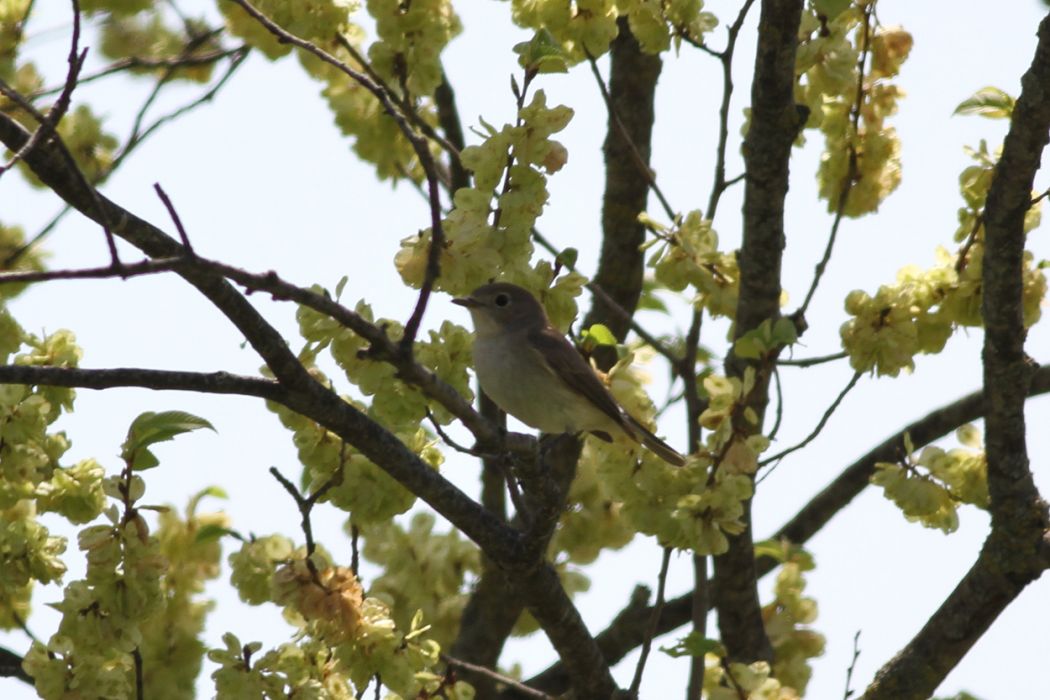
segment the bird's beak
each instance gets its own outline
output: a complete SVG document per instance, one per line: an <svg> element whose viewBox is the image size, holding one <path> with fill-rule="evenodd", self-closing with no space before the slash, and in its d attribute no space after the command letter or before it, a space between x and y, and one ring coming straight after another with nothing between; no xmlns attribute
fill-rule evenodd
<svg viewBox="0 0 1050 700"><path fill-rule="evenodd" d="M469 309L476 308L482 306L482 303L471 297L460 297L458 298L453 298L452 303L465 307Z"/></svg>

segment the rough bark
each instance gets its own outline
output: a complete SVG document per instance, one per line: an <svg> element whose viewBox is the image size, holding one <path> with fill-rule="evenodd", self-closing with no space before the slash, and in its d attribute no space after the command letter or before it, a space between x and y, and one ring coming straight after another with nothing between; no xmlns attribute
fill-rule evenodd
<svg viewBox="0 0 1050 700"><path fill-rule="evenodd" d="M1023 219L1031 200L1030 192L1042 153L1050 137L1050 15L1040 23L1038 44L1031 66L1022 79L1022 91L1016 103L1001 157L997 164L985 207L985 250L982 273L985 334L983 354L986 445L992 529L971 569L914 638L879 671L863 697L867 700L927 698L1008 605L1050 565L1050 544L1047 537L1050 515L1033 482L1027 454L1024 402L1034 370L1024 351L1025 332L1022 310L1022 258L1024 247Z"/></svg>
<svg viewBox="0 0 1050 700"><path fill-rule="evenodd" d="M743 146L746 171L744 203L744 236L739 256L740 288L735 327L736 338L759 325L762 321L778 317L781 288L781 261L785 243L784 224L784 203L788 188L790 150L799 128L799 115L793 98L795 58L802 0L762 0L752 92L751 123ZM730 538L729 551L715 558L712 600L717 611L721 636L731 658L742 661L772 660L772 647L764 629L758 595L749 502L744 503L745 532ZM769 371L759 371L756 386L747 403L759 417L758 425L745 425L742 416L734 419L738 430L746 434L758 431L768 398ZM740 377L750 363L731 355L727 361L727 374Z"/></svg>
<svg viewBox="0 0 1050 700"><path fill-rule="evenodd" d="M661 56L644 53L631 33L625 19L621 17L619 34L610 47L609 116L603 148L606 178L602 212L602 242L598 267L593 282L600 286L616 304L631 314L635 311L641 292L645 258L639 248L645 239L645 229L638 221L638 215L645 210L650 188L644 169L649 169L656 84L662 68ZM597 322L608 326L618 339L623 340L629 329L629 319L611 309L603 299L596 296L591 310L584 322L587 326ZM596 361L606 369L616 362L615 353L610 347L596 351Z"/></svg>

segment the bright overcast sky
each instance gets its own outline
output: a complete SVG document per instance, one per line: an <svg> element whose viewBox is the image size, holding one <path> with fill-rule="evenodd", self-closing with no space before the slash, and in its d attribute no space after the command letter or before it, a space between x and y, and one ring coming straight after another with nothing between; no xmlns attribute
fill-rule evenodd
<svg viewBox="0 0 1050 700"><path fill-rule="evenodd" d="M255 53L216 101L162 130L137 152L102 189L108 197L168 231L172 227L151 186L159 181L173 199L198 253L255 271L274 269L291 282L333 285L348 274L344 300L369 299L379 315L407 319L415 295L401 286L391 261L399 240L428 225L424 202L411 187L374 183L370 168L355 161L312 82L291 57L273 65ZM882 24L901 24L915 35L914 49L899 78L908 95L892 122L903 140L903 182L875 216L844 223L833 262L809 314L810 326L796 357L837 352L844 294L856 287L872 292L905 264L932 265L936 245L952 246L964 145L999 144L1007 125L974 117L950 117L955 106L979 88L993 84L1015 95L1035 45L1035 27L1047 8L1035 0L996 4L883 0L877 13ZM964 507L959 530L950 537L908 522L879 492L869 489L808 545L817 560L807 590L821 606L814 628L827 635L827 652L816 662L809 698L841 698L854 634L862 631L853 689L863 689L878 668L917 631L974 560L988 528L984 513ZM75 414L60 421L74 443L68 461L95 456L111 471L130 419L144 410L184 409L213 421L219 434L192 434L158 449L162 467L147 474L147 501L184 504L189 494L214 483L231 494L224 506L241 532L300 534L292 502L266 472L271 465L298 474L289 436L257 400L129 390L80 391ZM34 287L11 306L17 319L30 331L73 328L85 350L83 367L134 366L255 373L261 362L221 316L187 285L170 275L125 281L54 282ZM919 357L914 375L862 381L814 444L784 461L759 488L755 504L755 539L769 535L848 464L908 422L979 387L981 331L957 333L942 358ZM703 207L710 187L721 81L714 59L684 47L680 58L667 55L658 93L653 161L661 186L679 211ZM568 103L577 115L559 139L569 148L569 163L550 183L551 202L538 227L559 247L579 247L582 270L593 270L598 242L605 110L588 68L579 66L568 76L541 76L549 104ZM982 698L1050 697L1050 677L1043 670L1050 641L1050 577L1026 589L948 678L940 694L967 689ZM477 124L479 115L498 125L513 117L508 76L518 71L510 47L528 35L509 24L507 2L465 2L460 11L466 31L447 49L446 64L466 127ZM794 154L787 212L785 283L793 309L804 293L831 226L825 205L814 200L820 136L813 134L808 148ZM660 550L642 537L589 571L593 590L577 600L593 632L601 630L639 582L655 587ZM807 434L852 373L843 363L816 369L783 371L787 413L778 446L788 446ZM273 646L291 634L274 607L247 608L224 583L208 590L220 600L207 630L207 644L216 646L225 630ZM62 79L70 24L67 3L38 1L26 53ZM53 267L84 267L108 261L100 230L73 214L47 239ZM78 89L117 134L125 134L148 86L117 78ZM0 182L2 220L35 231L60 208L52 194L30 193L10 175ZM1037 484L1050 496L1050 437L1050 398L1029 406L1030 448ZM644 698L681 697L687 663L654 653L641 690ZM738 47L732 137L746 105L757 5ZM545 639L536 636L510 643L502 662L520 661L527 676L554 658ZM315 533L338 556L349 558L340 514L329 508L316 513ZM714 226L730 248L739 242L739 189L724 200ZM56 587L39 587L30 628L46 638L58 619L43 603L60 597ZM297 347L292 307L258 297L254 301ZM474 493L478 465L451 455L442 472ZM463 311L439 296L428 310L427 325L467 320ZM691 560L684 554L672 560L669 595L684 593L691 581ZM1043 324L1029 336L1028 350L1040 363L1050 361L1050 333ZM660 426L676 446L686 443L682 414L671 411ZM156 115L191 99L200 88L180 88L161 98ZM0 680L0 696L14 700L34 695L17 681ZM1030 245L1038 258L1050 258L1045 227L1033 233ZM721 352L726 327L711 324L703 341ZM724 22L736 14L736 1L708 5ZM24 652L25 636L5 632L0 644ZM637 654L615 669L619 682L629 683ZM82 572L73 541L67 555L71 581ZM216 18L212 4L200 0L179 5ZM662 370L654 372L654 396L666 391ZM711 34L712 47L724 45L724 26ZM642 316L641 321L659 329L665 318ZM125 262L142 257L124 246Z"/></svg>

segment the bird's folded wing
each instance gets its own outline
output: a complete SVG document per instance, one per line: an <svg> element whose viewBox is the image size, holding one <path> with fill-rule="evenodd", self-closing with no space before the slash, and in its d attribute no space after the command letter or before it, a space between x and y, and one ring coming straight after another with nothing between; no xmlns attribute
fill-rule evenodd
<svg viewBox="0 0 1050 700"><path fill-rule="evenodd" d="M633 430L625 421L619 405L591 367L565 337L550 327L530 333L529 340L544 356L557 376L571 388L588 398L594 405L620 425L628 434L633 435Z"/></svg>

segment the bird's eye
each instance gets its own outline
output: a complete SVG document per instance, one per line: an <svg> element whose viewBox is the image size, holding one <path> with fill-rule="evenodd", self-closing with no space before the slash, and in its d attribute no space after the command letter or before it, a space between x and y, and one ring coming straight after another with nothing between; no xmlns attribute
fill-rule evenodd
<svg viewBox="0 0 1050 700"><path fill-rule="evenodd" d="M495 297L494 302L498 307L506 307L509 303L509 295L501 293Z"/></svg>

